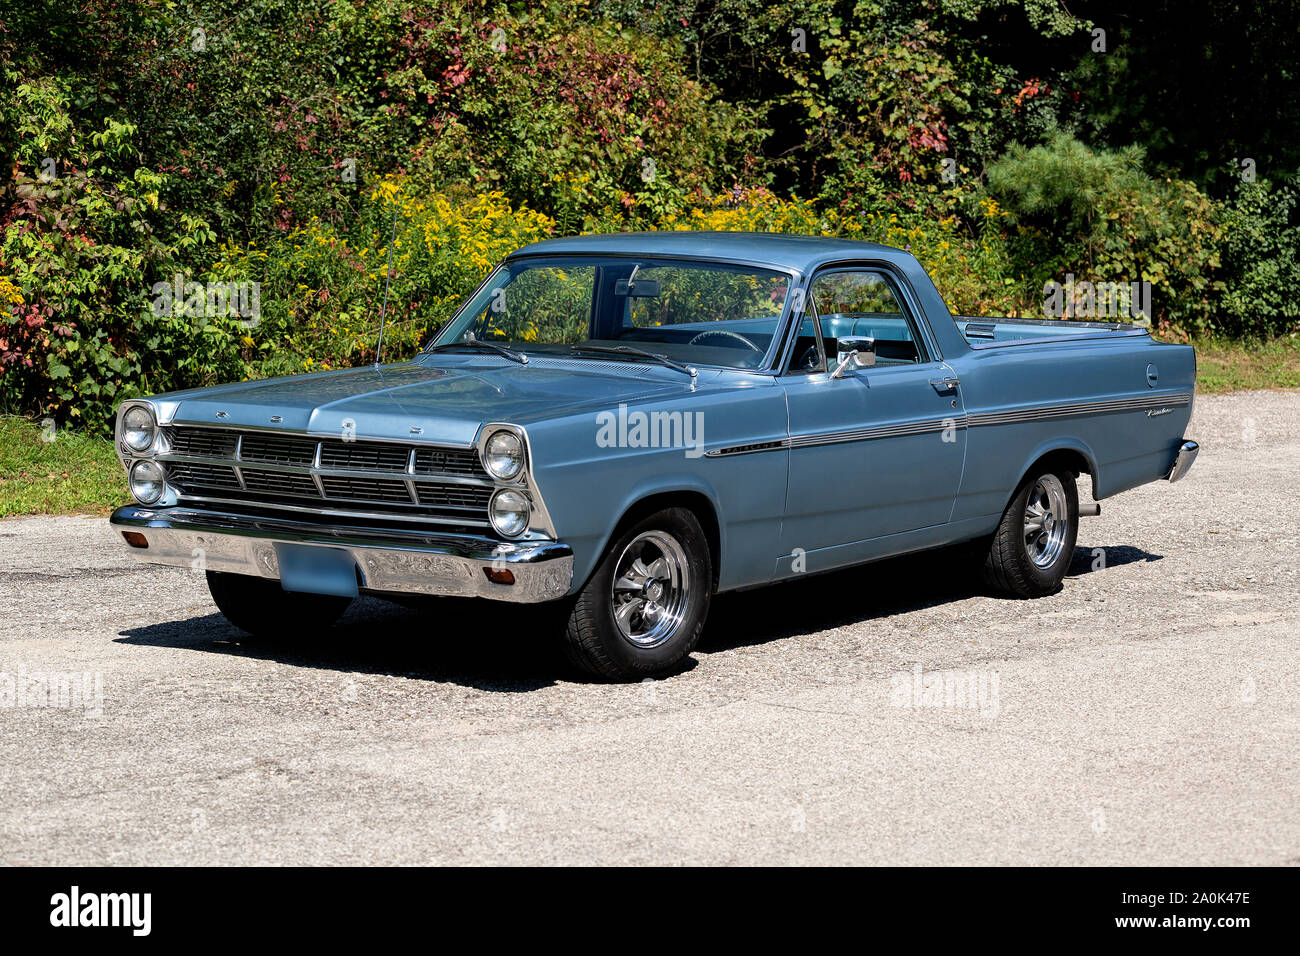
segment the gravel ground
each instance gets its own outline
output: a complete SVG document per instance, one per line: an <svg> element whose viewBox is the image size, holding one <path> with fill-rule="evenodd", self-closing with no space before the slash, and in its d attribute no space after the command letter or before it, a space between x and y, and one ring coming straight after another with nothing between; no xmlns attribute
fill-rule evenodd
<svg viewBox="0 0 1300 956"><path fill-rule="evenodd" d="M1157 483L1105 502L1101 518L1085 519L1072 572L1059 595L1031 603L985 597L951 554L905 559L718 600L694 665L672 679L624 687L578 682L529 629L530 613L482 606L482 628L442 611L360 601L335 633L264 650L243 645L211 604L201 575L132 563L100 518L32 518L0 522L0 672L99 674L103 704L53 708L0 699L0 862L11 864L591 863L1300 864L1300 646L1296 640L1300 392L1255 392L1200 398L1189 434L1203 443L1201 458L1183 483ZM914 687L930 674L963 675L971 692L934 706Z"/></svg>

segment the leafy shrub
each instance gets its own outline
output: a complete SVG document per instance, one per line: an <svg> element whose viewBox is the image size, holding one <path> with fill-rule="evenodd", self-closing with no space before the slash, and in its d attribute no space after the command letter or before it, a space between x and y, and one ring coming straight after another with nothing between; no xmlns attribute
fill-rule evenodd
<svg viewBox="0 0 1300 956"><path fill-rule="evenodd" d="M1300 331L1300 188L1295 181L1276 187L1264 180L1251 183L1238 180L1234 194L1223 208L1223 253L1226 291L1213 326L1222 333L1235 336L1270 337Z"/></svg>
<svg viewBox="0 0 1300 956"><path fill-rule="evenodd" d="M0 350L0 404L11 410L57 411L62 418L102 421L121 397L151 381L150 367L165 372L157 384L168 384L172 359L151 363L139 335L142 315L148 313L149 274L167 270L179 255L206 242L212 235L201 218L170 213L160 198L167 178L137 163L136 126L108 118L99 128L79 129L70 112L72 93L60 79L46 78L39 82L18 84L0 109L20 133L15 172L7 184L6 220L0 242L0 266L15 294Z"/></svg>
<svg viewBox="0 0 1300 956"><path fill-rule="evenodd" d="M211 282L249 280L261 283L261 323L244 334L256 352L258 374L279 374L353 365L374 360L391 245L393 278L387 304L384 357L389 360L412 354L506 254L549 235L555 224L547 217L525 207L513 209L500 192L458 197L427 191L404 179L385 179L366 196L361 216L346 234L317 219L264 245L226 246L206 275Z"/></svg>
<svg viewBox="0 0 1300 956"><path fill-rule="evenodd" d="M1058 133L1046 144L1030 148L1015 146L988 170L989 192L1005 206L1017 230L1009 245L1014 267L1031 279L1025 295L1048 280L1063 281L1067 273L1094 282L1151 282L1154 319L1206 329L1212 322L1215 296L1224 288L1218 274L1221 230L1212 201L1189 182L1153 179L1142 168L1142 150L1094 150L1065 133Z"/></svg>

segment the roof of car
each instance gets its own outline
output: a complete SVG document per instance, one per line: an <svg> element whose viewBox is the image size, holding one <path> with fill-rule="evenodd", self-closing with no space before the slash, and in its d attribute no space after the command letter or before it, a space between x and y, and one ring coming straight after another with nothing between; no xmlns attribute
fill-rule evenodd
<svg viewBox="0 0 1300 956"><path fill-rule="evenodd" d="M594 254L673 256L746 262L805 272L831 261L859 258L892 258L901 254L899 250L878 244L827 237L774 233L677 231L659 232L629 232L550 239L531 244L512 254L509 259L527 255Z"/></svg>

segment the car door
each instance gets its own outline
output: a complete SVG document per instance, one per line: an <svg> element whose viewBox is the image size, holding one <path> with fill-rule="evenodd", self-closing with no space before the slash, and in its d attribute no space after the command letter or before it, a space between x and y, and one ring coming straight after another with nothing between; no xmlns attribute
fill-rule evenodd
<svg viewBox="0 0 1300 956"><path fill-rule="evenodd" d="M949 521L960 485L967 443L959 382L915 317L915 308L894 276L885 269L853 266L824 269L815 274L809 288L810 318L805 319L781 382L786 391L790 442L786 513L782 536L784 554L812 551L934 526ZM836 341L843 336L873 336L877 344L876 365L865 368L849 367L841 377L834 377Z"/></svg>

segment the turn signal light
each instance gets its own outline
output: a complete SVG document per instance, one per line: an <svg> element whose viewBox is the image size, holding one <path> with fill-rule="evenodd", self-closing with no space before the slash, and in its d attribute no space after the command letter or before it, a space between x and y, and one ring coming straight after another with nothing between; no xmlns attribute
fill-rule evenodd
<svg viewBox="0 0 1300 956"><path fill-rule="evenodd" d="M123 531L122 534L125 540L130 546L138 548L148 548L148 541L145 535L141 533L133 531Z"/></svg>
<svg viewBox="0 0 1300 956"><path fill-rule="evenodd" d="M516 582L512 571L507 569L495 569L488 566L483 569L488 580L494 583L505 585L512 585Z"/></svg>

